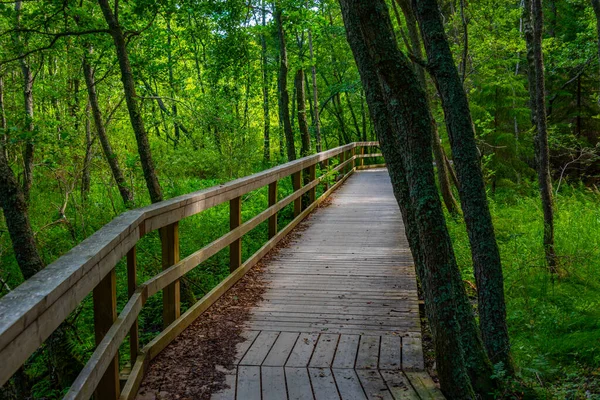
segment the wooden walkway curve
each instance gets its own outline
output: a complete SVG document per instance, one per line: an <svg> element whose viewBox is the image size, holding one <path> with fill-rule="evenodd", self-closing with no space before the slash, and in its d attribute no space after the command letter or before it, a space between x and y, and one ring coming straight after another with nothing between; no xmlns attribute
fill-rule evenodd
<svg viewBox="0 0 600 400"><path fill-rule="evenodd" d="M364 399L435 398L440 396L423 368L418 304L414 270L387 172L374 162L381 159L377 142L353 142L218 185L123 213L15 289L0 298L0 385L4 385L86 298L92 296L96 347L63 399L134 400L153 359L216 302L304 219L307 227L291 245L263 262L268 289L262 302L255 307L242 332L248 339L239 346L235 370L226 377L231 389L214 395L219 399ZM179 221L224 203L229 203L229 232L180 259ZM180 280L213 256L229 247L230 274L184 312L180 310ZM139 282L137 243L152 231L160 234L162 270L143 282ZM162 293L163 329L141 347L138 319L148 299ZM243 195L262 188L268 188L267 208L246 221L242 221ZM242 259L242 238L263 223L268 224L268 239L255 253ZM278 227L278 212L293 204L293 219L284 226ZM291 178L294 191L278 199L278 182ZM127 286L128 301L119 311L117 307L117 287ZM128 341L130 364L121 362L119 348ZM333 196L332 205L313 212L329 196ZM121 259L126 267L126 277L115 271ZM317 187L324 189L317 197Z"/></svg>
<svg viewBox="0 0 600 400"><path fill-rule="evenodd" d="M418 298L413 262L403 230L401 215L393 195L387 169L357 171L332 196L332 203L312 214L304 223L305 228L294 241L267 262L263 276L269 284L263 301L251 311L251 318L244 330L246 341L238 345L235 369L230 371L227 377L229 388L213 395L214 400L357 399L426 399L443 397L424 370Z"/></svg>

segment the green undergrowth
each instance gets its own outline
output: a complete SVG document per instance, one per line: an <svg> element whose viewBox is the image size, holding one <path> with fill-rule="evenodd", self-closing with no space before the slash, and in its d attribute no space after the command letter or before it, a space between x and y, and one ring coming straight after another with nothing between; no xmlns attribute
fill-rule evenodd
<svg viewBox="0 0 600 400"><path fill-rule="evenodd" d="M504 272L508 323L514 357L520 378L542 398L553 399L600 399L600 197L586 189L563 186L555 199L555 225L556 249L561 261L558 274L551 274L545 264L542 243L542 210L534 186L530 184L530 190L501 189L489 196ZM458 260L464 279L474 283L469 247L464 224L449 218L449 227Z"/></svg>

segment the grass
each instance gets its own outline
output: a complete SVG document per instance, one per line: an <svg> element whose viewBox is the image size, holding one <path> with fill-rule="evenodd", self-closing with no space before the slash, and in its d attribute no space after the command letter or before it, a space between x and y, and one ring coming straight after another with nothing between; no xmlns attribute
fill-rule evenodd
<svg viewBox="0 0 600 400"><path fill-rule="evenodd" d="M508 323L514 357L521 379L544 399L600 399L600 198L583 188L563 187L555 200L555 231L556 249L560 259L560 270L558 274L549 273L545 264L542 243L542 213L539 199L533 189L524 194L509 189L500 190L489 198L503 264ZM464 224L448 219L458 262L465 280L474 281L469 248Z"/></svg>

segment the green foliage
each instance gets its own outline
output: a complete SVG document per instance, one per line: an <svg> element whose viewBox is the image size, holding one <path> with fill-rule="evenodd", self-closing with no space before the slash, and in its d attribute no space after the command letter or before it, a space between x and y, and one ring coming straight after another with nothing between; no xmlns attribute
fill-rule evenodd
<svg viewBox="0 0 600 400"><path fill-rule="evenodd" d="M541 239L543 230L540 205L533 188L526 194L505 186L489 199L503 262L508 323L514 356L518 371L518 377L543 398L562 399L585 399L600 395L600 236L600 201L596 195L582 188L564 187L556 199L556 248L560 258L560 274L552 275L547 271ZM448 222L457 258L465 280L473 281L469 247L464 225L449 218ZM520 386L510 381L508 390L510 394ZM497 374L503 375L500 366Z"/></svg>

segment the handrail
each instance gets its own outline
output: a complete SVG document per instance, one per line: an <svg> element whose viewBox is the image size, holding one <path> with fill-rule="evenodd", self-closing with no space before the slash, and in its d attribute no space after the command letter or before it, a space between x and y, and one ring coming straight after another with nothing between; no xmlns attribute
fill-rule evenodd
<svg viewBox="0 0 600 400"><path fill-rule="evenodd" d="M377 156L381 154L364 154L364 147L377 147L379 142L355 142L300 159L220 185L126 212L117 217L43 270L0 299L0 359L4 360L0 368L0 384L4 384L12 375L89 293L94 292L94 307L96 326L97 348L65 398L89 398L101 382L106 386L108 378L116 381L101 398L118 398L118 364L115 360L120 345L131 329L132 351L132 363L138 358L133 370L143 373L146 363L233 284L321 201L326 197L354 171L356 160L362 165L363 158ZM231 231L181 261L178 255L178 222L183 219L227 201L230 201ZM231 248L231 274L214 289L183 315L179 316L179 279L192 269L227 246ZM161 229L163 252L163 271L136 288L135 279L135 245L143 235L157 229ZM165 322L171 324L140 352L137 348L137 318L147 298L161 290L165 291L163 297ZM114 269L119 260L127 256L130 285L130 299L117 319L115 301L111 301L115 291ZM241 224L241 196L249 192L269 185L269 208ZM269 220L269 241L242 265L241 260L241 238L261 223ZM315 195L316 186L333 171L344 172L344 178L317 199ZM294 201L294 219L283 231L277 232L277 212ZM295 191L277 202L277 180L292 175ZM340 164L327 173L317 178L314 171L318 163L328 164L329 158L340 156ZM137 390L141 377L132 372L123 392ZM303 212L301 208L301 196L309 192L310 204ZM301 186L301 172L308 171L310 181ZM358 147L361 151L359 155L355 154Z"/></svg>

